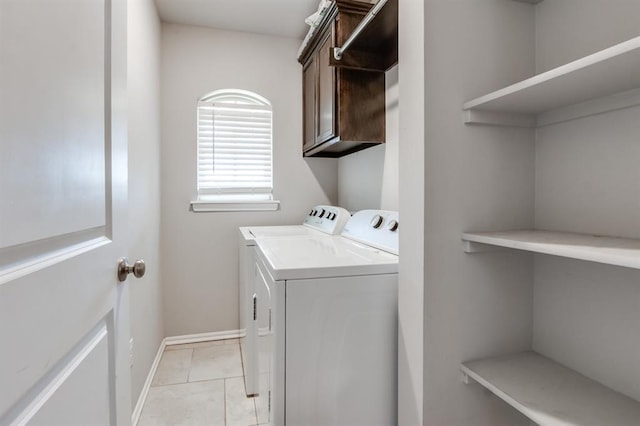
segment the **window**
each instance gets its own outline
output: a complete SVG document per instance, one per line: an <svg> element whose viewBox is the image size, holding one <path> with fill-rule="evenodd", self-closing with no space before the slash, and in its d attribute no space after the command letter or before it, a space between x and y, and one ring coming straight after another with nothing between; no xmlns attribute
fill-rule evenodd
<svg viewBox="0 0 640 426"><path fill-rule="evenodd" d="M197 107L197 179L198 202L192 202L193 211L244 210L276 210L279 202L272 200L273 181L272 176L272 109L268 100L254 93L241 90L221 90L210 93L199 100Z"/></svg>

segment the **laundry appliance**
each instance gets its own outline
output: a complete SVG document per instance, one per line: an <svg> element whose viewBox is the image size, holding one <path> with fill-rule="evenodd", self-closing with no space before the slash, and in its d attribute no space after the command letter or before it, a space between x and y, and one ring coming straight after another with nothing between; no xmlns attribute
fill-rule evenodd
<svg viewBox="0 0 640 426"><path fill-rule="evenodd" d="M259 333L258 348L261 379L260 386L269 387L269 420L273 426L318 426L323 425L342 426L373 425L388 426L397 423L397 304L399 215L396 211L364 210L354 214L347 223L341 235L334 237L279 238L257 240L257 270L256 291L260 307L257 312Z"/></svg>
<svg viewBox="0 0 640 426"><path fill-rule="evenodd" d="M275 226L247 226L239 228L240 237L239 250L239 312L241 353L244 369L246 395L250 396L259 395L258 382L257 352L255 344L257 330L256 326L257 300L253 283L255 263L255 249L256 239L308 237L314 236L339 235L350 217L350 213L345 209L334 206L321 205L313 207L304 219L301 225Z"/></svg>

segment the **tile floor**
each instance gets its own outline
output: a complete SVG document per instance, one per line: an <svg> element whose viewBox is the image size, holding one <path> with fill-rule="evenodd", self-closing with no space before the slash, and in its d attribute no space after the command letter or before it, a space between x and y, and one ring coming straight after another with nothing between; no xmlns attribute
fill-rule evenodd
<svg viewBox="0 0 640 426"><path fill-rule="evenodd" d="M252 426L258 424L255 399L245 397L243 374L239 342L235 339L209 342L167 346L163 354L144 405L138 426L182 425L187 426Z"/></svg>

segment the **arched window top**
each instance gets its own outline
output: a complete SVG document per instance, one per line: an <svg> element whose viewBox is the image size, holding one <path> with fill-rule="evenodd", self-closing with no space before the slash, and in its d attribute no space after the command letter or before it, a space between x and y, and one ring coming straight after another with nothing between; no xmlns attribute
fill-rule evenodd
<svg viewBox="0 0 640 426"><path fill-rule="evenodd" d="M272 104L265 98L248 90L225 89L211 92L201 97L197 103L198 185L198 199L235 200L271 200L273 187L272 170Z"/></svg>
<svg viewBox="0 0 640 426"><path fill-rule="evenodd" d="M216 103L224 103L244 105L254 105L271 106L271 103L265 98L253 92L239 89L223 89L210 92L199 99L199 102Z"/></svg>

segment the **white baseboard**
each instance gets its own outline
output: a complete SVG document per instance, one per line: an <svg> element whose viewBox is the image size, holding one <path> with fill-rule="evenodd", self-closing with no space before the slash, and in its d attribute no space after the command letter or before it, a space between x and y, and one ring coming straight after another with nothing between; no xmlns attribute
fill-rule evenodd
<svg viewBox="0 0 640 426"><path fill-rule="evenodd" d="M230 331L215 332L176 336L167 337L162 340L155 358L150 369L139 397L132 414L132 426L137 425L152 382L158 367L161 358L164 351L167 346L191 343L195 343L218 340L222 340L242 337L241 330L228 330Z"/></svg>
<svg viewBox="0 0 640 426"><path fill-rule="evenodd" d="M161 341L161 342L155 358L148 373L147 377L140 394L137 402L134 408L132 415L132 420L131 422L133 426L136 426L138 422L152 382L158 367L161 358L163 353L166 346L166 338Z"/></svg>
<svg viewBox="0 0 640 426"><path fill-rule="evenodd" d="M166 346L175 345L220 340L230 339L242 337L240 330L228 330L230 331L215 332L194 334L188 335L177 336L173 336L165 338L165 342Z"/></svg>

